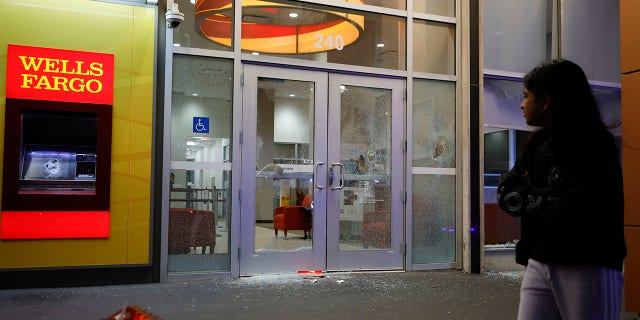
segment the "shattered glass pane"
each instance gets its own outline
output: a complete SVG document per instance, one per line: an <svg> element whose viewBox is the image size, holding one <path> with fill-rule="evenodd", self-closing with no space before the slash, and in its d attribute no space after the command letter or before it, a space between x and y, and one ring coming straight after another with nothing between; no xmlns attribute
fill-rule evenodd
<svg viewBox="0 0 640 320"><path fill-rule="evenodd" d="M412 122L413 126L413 167L455 168L455 153L456 149L455 140L455 82L415 79L414 84L414 97Z"/></svg>
<svg viewBox="0 0 640 320"><path fill-rule="evenodd" d="M413 175L412 214L412 264L441 263L452 263L456 261L456 198L455 181L456 175Z"/></svg>
<svg viewBox="0 0 640 320"><path fill-rule="evenodd" d="M391 227L391 124L392 90L352 86L343 86L341 96L341 131L340 160L344 165L344 186L342 190L340 208L340 225L339 246L342 251L369 249L390 249Z"/></svg>

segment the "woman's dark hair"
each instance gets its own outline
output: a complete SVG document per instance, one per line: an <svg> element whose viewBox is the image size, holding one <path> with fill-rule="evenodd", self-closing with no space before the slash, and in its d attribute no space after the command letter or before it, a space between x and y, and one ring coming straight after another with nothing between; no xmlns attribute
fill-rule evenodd
<svg viewBox="0 0 640 320"><path fill-rule="evenodd" d="M582 69L576 64L568 60L559 59L543 63L531 70L524 78L524 86L533 93L537 101L541 99L549 99L549 107L546 111L550 113L550 123L548 128L551 135L563 145L579 145L596 137L614 139L606 128L601 119L599 110L586 76Z"/></svg>

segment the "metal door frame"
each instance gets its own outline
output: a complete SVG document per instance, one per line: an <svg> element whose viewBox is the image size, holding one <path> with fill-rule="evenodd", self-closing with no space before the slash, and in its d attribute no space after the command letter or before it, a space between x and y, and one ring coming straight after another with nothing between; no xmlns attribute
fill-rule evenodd
<svg viewBox="0 0 640 320"><path fill-rule="evenodd" d="M241 149L243 154L240 199L240 218L239 275L294 272L301 269L338 271L361 270L399 270L404 268L405 251L404 214L404 146L404 79L381 78L365 76L348 75L326 72L248 64L243 64L242 119ZM255 174L256 158L257 88L259 77L315 82L314 107L314 163L315 167L313 229L313 251L298 252L262 253L255 252L255 223L256 179ZM338 192L333 192L327 188L330 163L339 161L339 148L336 154L329 154L329 145L337 143L339 147L340 94L339 87L340 83L357 86L388 89L392 89L392 162L395 168L392 173L391 236L391 250L373 250L340 252L337 248L338 226L331 231L326 217L336 217L340 211ZM329 240L329 235L336 239Z"/></svg>
<svg viewBox="0 0 640 320"><path fill-rule="evenodd" d="M339 235L340 193L333 185L328 187L327 202L327 270L396 270L403 269L404 265L405 246L404 241L404 153L404 107L404 81L400 79L370 77L340 74L329 74L329 140L328 149L329 155L328 164L340 163L340 120L341 85L392 90L391 139L391 161L392 165L391 180L391 205L390 248L373 250L339 251ZM334 184L338 183L338 179L334 179Z"/></svg>

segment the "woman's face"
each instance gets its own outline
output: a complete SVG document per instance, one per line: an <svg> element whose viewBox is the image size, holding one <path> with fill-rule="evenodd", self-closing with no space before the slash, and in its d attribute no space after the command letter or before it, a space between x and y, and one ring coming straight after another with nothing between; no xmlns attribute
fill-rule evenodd
<svg viewBox="0 0 640 320"><path fill-rule="evenodd" d="M534 94L525 87L523 92L524 98L520 106L527 124L531 126L543 126L544 122L544 111L547 106L541 103L536 99Z"/></svg>

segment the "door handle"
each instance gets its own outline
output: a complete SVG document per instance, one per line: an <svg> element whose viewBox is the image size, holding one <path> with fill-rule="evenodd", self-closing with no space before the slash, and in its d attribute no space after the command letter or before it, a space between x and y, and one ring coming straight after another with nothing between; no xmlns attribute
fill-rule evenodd
<svg viewBox="0 0 640 320"><path fill-rule="evenodd" d="M317 180L317 176L318 168L320 165L324 165L324 162L317 162L315 165L313 177L314 181L315 187L319 189L324 189L325 187L326 186L322 186L318 185Z"/></svg>
<svg viewBox="0 0 640 320"><path fill-rule="evenodd" d="M340 186L333 188L335 187L330 188L333 190L338 190L343 189L344 185L343 172L344 165L341 163L332 163L331 166L331 175L334 176L333 171L334 167L338 166L339 168L340 166ZM333 180L332 178L330 180L332 185Z"/></svg>

